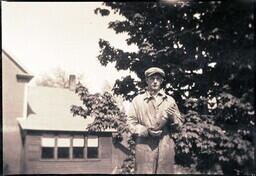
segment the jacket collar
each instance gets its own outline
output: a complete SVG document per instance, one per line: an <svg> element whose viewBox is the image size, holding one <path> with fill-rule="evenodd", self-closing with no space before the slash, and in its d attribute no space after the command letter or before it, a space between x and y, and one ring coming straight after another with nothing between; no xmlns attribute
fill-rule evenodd
<svg viewBox="0 0 256 176"><path fill-rule="evenodd" d="M164 91L163 89L160 89L158 93L155 95L160 96L163 98L163 100L167 98L167 96ZM152 94L151 96L148 90L146 90L144 100L150 100L153 98Z"/></svg>

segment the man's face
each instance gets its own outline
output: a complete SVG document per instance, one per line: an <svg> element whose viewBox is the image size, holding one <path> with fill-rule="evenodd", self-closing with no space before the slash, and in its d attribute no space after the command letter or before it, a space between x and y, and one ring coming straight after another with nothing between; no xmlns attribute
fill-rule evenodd
<svg viewBox="0 0 256 176"><path fill-rule="evenodd" d="M147 78L146 77L146 82L148 86L148 89L152 91L156 91L160 90L162 82L163 82L163 79L161 75L159 74L154 74L152 75Z"/></svg>

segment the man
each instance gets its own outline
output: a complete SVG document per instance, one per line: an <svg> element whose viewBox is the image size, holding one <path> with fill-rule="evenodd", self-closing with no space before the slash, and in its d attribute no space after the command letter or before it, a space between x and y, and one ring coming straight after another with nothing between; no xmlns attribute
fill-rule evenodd
<svg viewBox="0 0 256 176"><path fill-rule="evenodd" d="M143 174L161 173L165 174L170 173L174 173L174 143L171 134L173 130L178 128L182 125L182 121L180 113L174 99L170 96L166 95L162 89L161 90L161 85L165 76L165 72L161 69L156 67L151 67L145 71L145 76L147 85L146 92L135 97L132 102L129 112L128 117L128 125L130 130L132 134L136 135L135 164L135 169L138 174L145 173Z"/></svg>

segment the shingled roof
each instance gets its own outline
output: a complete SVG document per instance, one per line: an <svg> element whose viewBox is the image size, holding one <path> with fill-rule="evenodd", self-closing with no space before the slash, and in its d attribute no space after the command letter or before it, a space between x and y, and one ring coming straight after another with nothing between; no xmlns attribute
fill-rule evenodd
<svg viewBox="0 0 256 176"><path fill-rule="evenodd" d="M73 116L70 110L72 105L82 105L82 101L79 98L75 93L75 92L68 89L61 88L39 87L28 87L28 116L25 118L19 118L18 120L20 125L23 130L36 130L59 131L87 131L88 124L92 123L94 119L93 117L89 117L85 119L83 117ZM104 131L106 132L117 131L109 129Z"/></svg>

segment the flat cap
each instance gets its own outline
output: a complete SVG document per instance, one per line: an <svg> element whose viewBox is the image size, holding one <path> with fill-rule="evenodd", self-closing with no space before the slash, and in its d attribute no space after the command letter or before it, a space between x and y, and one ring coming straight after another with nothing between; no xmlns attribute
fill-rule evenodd
<svg viewBox="0 0 256 176"><path fill-rule="evenodd" d="M158 73L163 77L165 77L165 73L161 68L155 67L152 67L148 68L145 72L145 77L148 77L154 74Z"/></svg>

